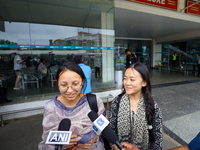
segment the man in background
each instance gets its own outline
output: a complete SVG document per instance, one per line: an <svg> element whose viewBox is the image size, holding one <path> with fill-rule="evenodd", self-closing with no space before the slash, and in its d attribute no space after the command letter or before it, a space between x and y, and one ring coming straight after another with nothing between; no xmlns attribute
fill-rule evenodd
<svg viewBox="0 0 200 150"><path fill-rule="evenodd" d="M129 49L126 49L125 52L127 56L126 57L126 68L125 69L129 68L130 65L135 63L136 61L137 63L137 57L135 53L133 54L132 55Z"/></svg>
<svg viewBox="0 0 200 150"><path fill-rule="evenodd" d="M96 56L94 60L95 68L95 78L100 78L100 70L101 60L99 59L101 59L98 55L97 58Z"/></svg>
<svg viewBox="0 0 200 150"><path fill-rule="evenodd" d="M17 90L21 88L19 84L19 82L21 78L21 72L22 64L24 64L26 63L22 60L20 55L22 54L20 53L18 54L16 54L14 58L14 70L16 74L15 87L12 89Z"/></svg>
<svg viewBox="0 0 200 150"><path fill-rule="evenodd" d="M172 57L172 66L175 67L176 67L176 53L175 51Z"/></svg>
<svg viewBox="0 0 200 150"><path fill-rule="evenodd" d="M132 64L131 59L131 53L129 49L127 49L125 50L126 56L126 65L125 69L130 68L128 67Z"/></svg>
<svg viewBox="0 0 200 150"><path fill-rule="evenodd" d="M87 81L86 84L86 85L85 84L85 82L83 86L87 86L85 87L87 88L83 88L82 90L81 93L90 94L91 92L91 79L92 77L91 68L83 63L82 58L81 56L75 56L74 58L74 62L80 66L83 71ZM83 92L84 89L86 90L84 91Z"/></svg>

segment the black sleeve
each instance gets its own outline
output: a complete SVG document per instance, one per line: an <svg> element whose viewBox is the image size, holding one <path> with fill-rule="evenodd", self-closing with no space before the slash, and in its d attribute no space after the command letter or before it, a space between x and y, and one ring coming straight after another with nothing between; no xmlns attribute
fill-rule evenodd
<svg viewBox="0 0 200 150"><path fill-rule="evenodd" d="M129 66L129 64L130 58L128 54L126 57L126 68L130 67Z"/></svg>

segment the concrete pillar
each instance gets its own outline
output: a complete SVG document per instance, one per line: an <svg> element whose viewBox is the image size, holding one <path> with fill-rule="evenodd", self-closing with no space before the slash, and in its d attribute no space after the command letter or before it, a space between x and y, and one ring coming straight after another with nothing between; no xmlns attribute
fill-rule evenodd
<svg viewBox="0 0 200 150"><path fill-rule="evenodd" d="M156 64L156 39L152 39L151 44L151 67L154 68Z"/></svg>
<svg viewBox="0 0 200 150"><path fill-rule="evenodd" d="M102 47L114 47L114 35L107 33L110 31L114 29L114 14L112 13L101 13L101 27L102 31L104 31L101 35ZM114 50L110 50L104 49L102 51L102 82L114 81Z"/></svg>
<svg viewBox="0 0 200 150"><path fill-rule="evenodd" d="M185 9L185 0L178 0L178 6L177 11L180 12L184 13L185 12L184 7Z"/></svg>

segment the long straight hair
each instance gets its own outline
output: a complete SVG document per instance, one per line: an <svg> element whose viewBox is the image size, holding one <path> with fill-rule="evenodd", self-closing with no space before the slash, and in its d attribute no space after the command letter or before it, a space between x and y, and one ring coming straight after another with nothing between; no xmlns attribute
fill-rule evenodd
<svg viewBox="0 0 200 150"><path fill-rule="evenodd" d="M146 115L147 123L149 125L153 125L154 121L155 108L154 107L154 101L151 94L151 84L149 74L148 68L143 64L139 62L137 62L133 64L128 68L136 69L134 70L138 71L142 78L147 84L145 87L142 87L142 92L144 99ZM153 134L153 129L152 129L150 130L149 131L149 138L150 148L153 148L155 144L155 138ZM121 94L118 95L121 96L125 94L126 92L124 87L123 85L123 89Z"/></svg>

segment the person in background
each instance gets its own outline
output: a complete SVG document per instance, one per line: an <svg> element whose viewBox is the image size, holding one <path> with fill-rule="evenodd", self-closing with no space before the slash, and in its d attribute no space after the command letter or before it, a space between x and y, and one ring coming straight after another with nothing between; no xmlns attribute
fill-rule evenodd
<svg viewBox="0 0 200 150"><path fill-rule="evenodd" d="M3 69L1 66L1 64L3 64L2 56L0 54L0 75L2 73Z"/></svg>
<svg viewBox="0 0 200 150"><path fill-rule="evenodd" d="M198 59L198 55L197 55L195 50L193 50L194 54L193 52L193 72L194 76L196 72L196 68Z"/></svg>
<svg viewBox="0 0 200 150"><path fill-rule="evenodd" d="M153 99L151 93L151 85L150 81L149 72L146 66L140 62L136 62L136 63L127 68L124 75L123 82L123 89L122 93L115 97L110 107L109 114L110 127L111 127L118 137L120 143L125 142L130 143L143 150L155 149L159 149L159 150L163 148L162 131L162 114L160 109L157 103ZM117 145L110 145L113 146L114 150L118 150Z"/></svg>
<svg viewBox="0 0 200 150"><path fill-rule="evenodd" d="M200 133L198 133L198 135L192 140L191 141L188 145L178 147L170 149L171 150L200 150ZM125 148L122 150L139 150L137 147L132 144L124 142L120 144Z"/></svg>
<svg viewBox="0 0 200 150"><path fill-rule="evenodd" d="M12 100L8 100L6 96L7 96L7 88L3 87L3 84L2 87L0 83L0 105L1 104L5 102L12 102ZM1 67L1 63L3 63L2 57L0 54L0 74L1 74L3 72L3 68ZM1 75L0 76L0 80L2 81L0 81L1 83L4 79L4 77L1 77Z"/></svg>
<svg viewBox="0 0 200 150"><path fill-rule="evenodd" d="M21 87L19 84L19 82L21 78L21 69L23 64L24 64L26 63L22 60L20 55L22 54L20 53L18 54L16 54L14 58L14 71L16 72L16 76L15 85L13 89L16 90L20 89Z"/></svg>
<svg viewBox="0 0 200 150"><path fill-rule="evenodd" d="M130 68L128 67L132 64L131 59L131 53L129 49L127 49L125 50L126 56L126 65L125 69Z"/></svg>
<svg viewBox="0 0 200 150"><path fill-rule="evenodd" d="M92 123L87 115L91 110L86 95L80 92L85 90L83 83L87 80L82 70L78 65L73 62L67 62L62 65L57 71L56 78L60 94L59 96L54 96L53 99L47 102L44 107L43 126L42 142L38 146L38 150L55 150L55 145L49 145L45 144L49 131L54 131L58 130L59 123L62 119L67 118L71 121L70 131L72 131L72 134L69 145L63 147L63 149L68 149L72 148L75 150L82 150L86 149L95 150L104 150L104 145L102 139L98 137L91 127ZM103 102L100 98L97 97L98 115L104 115L106 118L106 113Z"/></svg>
<svg viewBox="0 0 200 150"><path fill-rule="evenodd" d="M198 58L197 64L198 72L197 76L200 76L200 55L199 53Z"/></svg>
<svg viewBox="0 0 200 150"><path fill-rule="evenodd" d="M172 67L176 67L176 52L174 52L172 60Z"/></svg>
<svg viewBox="0 0 200 150"><path fill-rule="evenodd" d="M71 61L70 60L69 56L68 58L67 56L67 62Z"/></svg>
<svg viewBox="0 0 200 150"><path fill-rule="evenodd" d="M186 59L185 61L185 56L183 54L181 59L182 67L183 71L185 69Z"/></svg>
<svg viewBox="0 0 200 150"><path fill-rule="evenodd" d="M0 104L4 103L5 102L7 103L7 102L12 102L12 100L9 100L7 99L7 88L3 87L0 86ZM2 78L1 76L0 78ZM1 79L0 80L1 80Z"/></svg>
<svg viewBox="0 0 200 150"><path fill-rule="evenodd" d="M12 57L12 58L9 62L10 66L13 67L14 67L14 57Z"/></svg>
<svg viewBox="0 0 200 150"><path fill-rule="evenodd" d="M94 60L95 68L95 78L100 78L100 69L101 63L101 59L98 55L97 58L96 56Z"/></svg>
<svg viewBox="0 0 200 150"><path fill-rule="evenodd" d="M182 66L182 55L183 54L179 53L179 71L181 71L183 67Z"/></svg>
<svg viewBox="0 0 200 150"><path fill-rule="evenodd" d="M27 68L32 67L32 61L31 63L32 59L30 56L28 56L25 61L26 61L26 66Z"/></svg>
<svg viewBox="0 0 200 150"><path fill-rule="evenodd" d="M84 86L86 86L86 90L85 91L81 91L81 92L86 94L90 94L92 90L91 89L91 83L92 75L91 68L83 63L82 58L81 56L75 56L74 58L74 62L78 65L80 66L83 71L86 78L87 82L84 83Z"/></svg>
<svg viewBox="0 0 200 150"><path fill-rule="evenodd" d="M47 74L47 68L45 64L45 59L43 58L41 58L40 61L38 68L38 72L43 74Z"/></svg>

